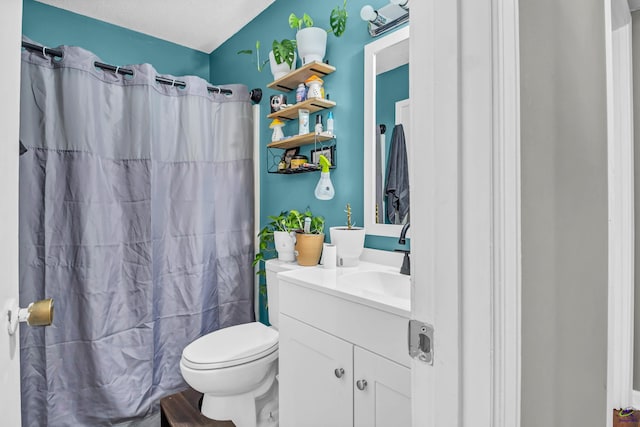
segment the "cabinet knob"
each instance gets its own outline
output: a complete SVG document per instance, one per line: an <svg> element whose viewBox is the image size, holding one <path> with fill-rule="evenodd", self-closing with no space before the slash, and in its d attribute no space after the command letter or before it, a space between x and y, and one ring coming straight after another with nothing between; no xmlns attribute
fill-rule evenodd
<svg viewBox="0 0 640 427"><path fill-rule="evenodd" d="M367 381L363 379L364 380L359 380L356 382L356 386L360 391L365 390L365 389L367 386Z"/></svg>
<svg viewBox="0 0 640 427"><path fill-rule="evenodd" d="M334 370L334 373L337 378L342 378L345 372L343 368L338 368Z"/></svg>

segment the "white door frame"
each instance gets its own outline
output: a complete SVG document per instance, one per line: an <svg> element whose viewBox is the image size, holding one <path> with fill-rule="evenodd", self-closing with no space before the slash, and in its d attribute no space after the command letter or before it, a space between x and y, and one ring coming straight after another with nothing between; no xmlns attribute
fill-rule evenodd
<svg viewBox="0 0 640 427"><path fill-rule="evenodd" d="M421 24L411 26L410 68L410 72L411 134L421 136L420 143L412 144L410 157L420 160L421 168L415 168L410 181L422 185L411 187L413 236L412 243L413 271L412 318L434 325L434 366L415 361L412 365L412 426L419 427L482 425L516 427L520 424L520 186L519 71L519 21L517 0L459 0L433 0L411 3L412 20Z"/></svg>
<svg viewBox="0 0 640 427"><path fill-rule="evenodd" d="M3 425L14 426L21 426L19 338L17 333L10 337L7 330L7 309L18 301L18 177L20 58L20 50L22 19L22 0L9 0L2 3L0 17L0 49L3 53L3 63L0 69L0 192L3 201L0 207L0 239L3 243L0 249L0 269L2 273L2 283L0 287L0 355L0 410Z"/></svg>
<svg viewBox="0 0 640 427"><path fill-rule="evenodd" d="M492 394L493 398L492 427L519 427L521 421L521 206L520 107L519 17L518 0L493 0L494 18L494 98L493 193L494 201L493 222L494 271L492 323L493 327L493 375Z"/></svg>
<svg viewBox="0 0 640 427"><path fill-rule="evenodd" d="M612 425L611 409L631 406L640 407L640 393L633 391L634 287L634 158L633 113L633 76L631 16L627 0L605 0L605 26L607 95L608 209L609 222L608 237L608 333L607 376L607 427Z"/></svg>
<svg viewBox="0 0 640 427"><path fill-rule="evenodd" d="M410 27L410 63L411 135L424 135L422 142L410 145L410 158L422 160L423 167L414 169L410 178L412 230L412 318L434 325L434 347L433 367L414 360L412 364L412 427L459 426L461 421L460 334L460 242L458 222L459 214L458 182L459 142L458 114L459 106L458 94L459 86L458 28L459 8L457 1L434 0L425 2L420 1L411 3L411 19L419 23Z"/></svg>

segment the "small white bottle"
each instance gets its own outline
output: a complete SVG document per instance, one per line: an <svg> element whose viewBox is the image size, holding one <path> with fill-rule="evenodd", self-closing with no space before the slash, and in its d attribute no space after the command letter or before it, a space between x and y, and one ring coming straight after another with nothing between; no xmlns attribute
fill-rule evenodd
<svg viewBox="0 0 640 427"><path fill-rule="evenodd" d="M327 116L326 129L327 133L331 135L333 135L334 131L334 122L333 115L331 111L329 111Z"/></svg>
<svg viewBox="0 0 640 427"><path fill-rule="evenodd" d="M316 134L321 134L323 131L322 117L319 113L316 117L316 122L314 130Z"/></svg>
<svg viewBox="0 0 640 427"><path fill-rule="evenodd" d="M300 109L298 110L299 116L299 135L303 135L309 133L309 110L305 109Z"/></svg>

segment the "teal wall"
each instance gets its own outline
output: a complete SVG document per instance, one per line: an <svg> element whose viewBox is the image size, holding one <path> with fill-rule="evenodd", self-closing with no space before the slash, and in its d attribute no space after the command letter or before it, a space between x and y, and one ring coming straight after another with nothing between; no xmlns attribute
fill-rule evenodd
<svg viewBox="0 0 640 427"><path fill-rule="evenodd" d="M288 16L292 12L299 16L304 12L310 14L316 26L329 29L329 13L334 6L342 4L342 0L325 1L309 0L278 0L211 54L210 80L216 84L243 83L249 86L263 88L264 96L261 102L261 197L260 202L263 226L266 222L267 215L274 215L283 210L311 208L314 214L325 216L327 227L346 224L345 205L350 202L356 225L363 226L363 79L364 45L373 40L367 30L366 23L359 18L359 12L362 6L369 3L380 7L387 1L351 0L347 6L349 17L345 34L338 39L329 33L325 58L337 68L336 72L324 78L326 91L337 104L333 109L337 139L337 168L330 173L336 192L334 199L330 201L316 200L313 194L320 173L289 175L267 174L266 169L266 144L272 136L266 116L269 112L269 96L281 93L265 88L272 79L268 64L260 74L249 56L236 54L238 50L254 48L256 40L260 40L262 44L261 56L266 59L273 39L295 38L295 31L288 27ZM391 249L398 247L396 238L367 236L365 246L381 249ZM297 120L285 127L285 135L297 134ZM295 100L295 93L291 92L286 94L290 102ZM315 124L313 114L309 125Z"/></svg>
<svg viewBox="0 0 640 427"><path fill-rule="evenodd" d="M395 122L395 106L396 102L409 98L409 68L407 64L378 75L376 83L376 124L386 124L385 138L386 144L386 150L385 159L389 159L391 148L391 139ZM385 214L383 214L384 222L389 224L391 223ZM383 167L385 171L385 180L386 178L386 163ZM387 206L385 201L384 206Z"/></svg>
<svg viewBox="0 0 640 427"><path fill-rule="evenodd" d="M204 53L120 27L40 3L33 0L23 0L23 34L38 43L53 47L60 45L76 45L93 52L104 62L115 65L150 63L160 74L193 75L209 80L209 55Z"/></svg>
<svg viewBox="0 0 640 427"><path fill-rule="evenodd" d="M407 64L378 75L376 83L376 115L377 124L385 124L387 127L387 141L390 137L395 123L395 102L409 98L409 68Z"/></svg>

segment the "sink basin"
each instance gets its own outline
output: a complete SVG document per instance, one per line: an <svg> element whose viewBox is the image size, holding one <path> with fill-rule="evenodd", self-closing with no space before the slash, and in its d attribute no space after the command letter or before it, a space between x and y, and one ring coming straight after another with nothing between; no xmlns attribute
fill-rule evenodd
<svg viewBox="0 0 640 427"><path fill-rule="evenodd" d="M346 291L354 291L363 295L397 298L406 300L410 300L410 276L398 273L385 271L361 271L342 275L338 278L337 283L338 287Z"/></svg>

